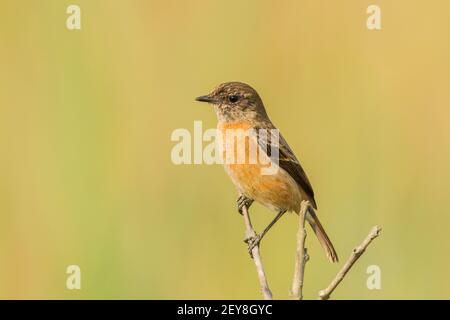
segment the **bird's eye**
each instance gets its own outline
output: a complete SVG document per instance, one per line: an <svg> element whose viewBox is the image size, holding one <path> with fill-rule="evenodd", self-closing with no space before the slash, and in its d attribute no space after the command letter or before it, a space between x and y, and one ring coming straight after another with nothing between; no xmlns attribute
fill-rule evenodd
<svg viewBox="0 0 450 320"><path fill-rule="evenodd" d="M230 95L228 98L229 102L234 103L235 103L239 100L239 96L235 95Z"/></svg>

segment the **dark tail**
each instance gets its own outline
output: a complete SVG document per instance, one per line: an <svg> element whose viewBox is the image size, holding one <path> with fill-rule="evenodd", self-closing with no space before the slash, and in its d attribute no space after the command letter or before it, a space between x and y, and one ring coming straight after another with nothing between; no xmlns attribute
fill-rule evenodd
<svg viewBox="0 0 450 320"><path fill-rule="evenodd" d="M316 235L321 245L326 252L328 258L332 263L338 262L338 257L332 243L326 233L317 216L313 210L308 210L308 214L306 216L307 221L308 221Z"/></svg>

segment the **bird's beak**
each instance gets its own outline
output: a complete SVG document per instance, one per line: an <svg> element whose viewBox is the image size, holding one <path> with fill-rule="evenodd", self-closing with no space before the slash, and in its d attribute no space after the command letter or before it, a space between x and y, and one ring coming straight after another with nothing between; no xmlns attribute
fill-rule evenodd
<svg viewBox="0 0 450 320"><path fill-rule="evenodd" d="M200 96L195 99L197 101L211 103L215 103L215 99L208 95L203 95L205 96Z"/></svg>

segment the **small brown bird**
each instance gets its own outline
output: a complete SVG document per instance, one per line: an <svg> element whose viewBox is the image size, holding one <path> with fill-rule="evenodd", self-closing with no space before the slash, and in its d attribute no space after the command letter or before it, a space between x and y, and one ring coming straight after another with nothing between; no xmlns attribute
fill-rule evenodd
<svg viewBox="0 0 450 320"><path fill-rule="evenodd" d="M250 148L250 144L255 143L259 154L263 154L267 158L257 163L251 163L247 161L243 163L224 163L226 170L237 189L240 196L237 201L239 213L244 205L248 208L254 200L277 213L276 217L252 243L250 250L259 243L268 230L288 211L299 213L302 200L308 200L316 210L317 208L312 187L305 173L293 152L283 137L279 134L278 143L273 142L270 133L264 136L260 134L261 130L277 130L267 115L264 105L256 90L244 83L236 82L228 82L220 85L210 94L196 98L196 100L213 104L218 120L218 131L225 137L228 130L239 130L256 132L255 139L250 138L244 141L245 145L237 145L237 148L244 148L247 160ZM314 210L308 210L306 218L315 233L327 256L331 262L338 262L338 257L334 247L321 224ZM268 164L268 160L279 169L273 174L262 174L262 163ZM272 153L278 155L277 159L271 157ZM247 136L252 138L252 133Z"/></svg>

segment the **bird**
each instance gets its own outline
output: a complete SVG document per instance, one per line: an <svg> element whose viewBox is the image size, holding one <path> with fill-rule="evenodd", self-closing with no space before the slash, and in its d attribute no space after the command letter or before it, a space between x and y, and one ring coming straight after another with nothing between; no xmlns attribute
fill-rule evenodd
<svg viewBox="0 0 450 320"><path fill-rule="evenodd" d="M270 119L262 100L256 90L246 83L233 81L219 84L211 93L197 97L197 101L213 105L217 118L217 131L222 137L226 137L229 132L239 130L247 134L244 141L240 140L233 151L242 150L245 154L245 161L224 161L225 170L236 187L238 194L237 204L238 210L241 214L244 206L248 209L255 201L277 214L269 225L258 235L253 239L247 239L249 244L249 252L255 246L260 244L262 238L277 221L283 216L285 212L292 211L299 214L302 201L309 201L310 205L305 217L318 239L325 252L328 259L332 262L338 262L338 256L334 247L313 208L318 209L313 189L309 180L299 161L287 142ZM261 161L252 162L248 160L250 150L256 150ZM262 169L267 167L267 163L277 169L271 174L263 174ZM222 142L222 158L226 157L226 143ZM260 134L265 131L269 134Z"/></svg>

